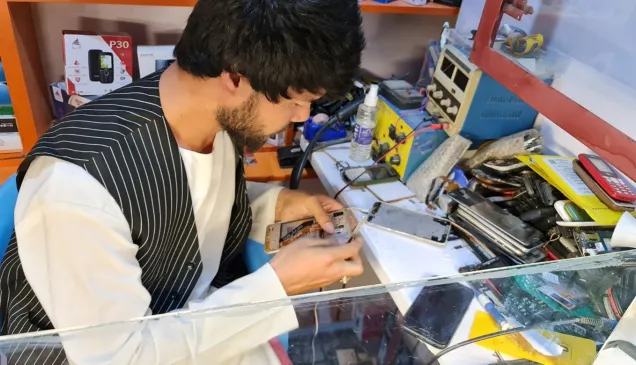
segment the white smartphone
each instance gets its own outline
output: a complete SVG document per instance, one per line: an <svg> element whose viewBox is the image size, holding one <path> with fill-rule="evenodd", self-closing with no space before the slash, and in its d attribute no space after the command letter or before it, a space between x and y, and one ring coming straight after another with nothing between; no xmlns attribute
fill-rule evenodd
<svg viewBox="0 0 636 365"><path fill-rule="evenodd" d="M422 241L439 245L445 245L449 236L451 225L449 221L430 215L399 207L388 203L376 202L370 211L367 220L368 224L388 230L396 233L403 234Z"/></svg>

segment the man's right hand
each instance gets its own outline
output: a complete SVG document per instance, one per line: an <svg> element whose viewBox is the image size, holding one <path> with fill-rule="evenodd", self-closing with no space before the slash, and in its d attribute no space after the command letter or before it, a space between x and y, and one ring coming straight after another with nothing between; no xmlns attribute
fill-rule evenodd
<svg viewBox="0 0 636 365"><path fill-rule="evenodd" d="M334 241L326 239L316 239L302 238L282 248L270 262L270 266L274 269L286 292L289 296L303 293L329 285L345 276L350 277L362 275L363 268L359 253L363 243L362 238L357 238L346 244L339 244Z"/></svg>

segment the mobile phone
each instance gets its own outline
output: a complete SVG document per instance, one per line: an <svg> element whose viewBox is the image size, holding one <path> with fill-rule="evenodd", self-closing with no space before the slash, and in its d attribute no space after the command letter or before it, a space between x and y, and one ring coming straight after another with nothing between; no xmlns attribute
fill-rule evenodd
<svg viewBox="0 0 636 365"><path fill-rule="evenodd" d="M99 66L100 64L99 77L99 82L106 84L113 83L114 79L113 68L113 54L109 52L101 52L100 57L100 61Z"/></svg>
<svg viewBox="0 0 636 365"><path fill-rule="evenodd" d="M90 81L99 82L100 80L100 56L102 51L98 49L92 49L88 51L89 71L89 77Z"/></svg>
<svg viewBox="0 0 636 365"><path fill-rule="evenodd" d="M579 154L579 160L581 165L609 196L616 200L627 202L636 202L636 193L632 190L621 176L605 161L598 156L586 154Z"/></svg>
<svg viewBox="0 0 636 365"><path fill-rule="evenodd" d="M483 168L488 172L499 175L499 176L516 175L521 171L528 168L527 165L515 158L511 159L500 159L487 161L482 164Z"/></svg>
<svg viewBox="0 0 636 365"><path fill-rule="evenodd" d="M396 233L403 234L422 241L440 245L444 245L447 241L450 231L451 225L449 221L440 218L381 202L376 202L368 213L367 223Z"/></svg>
<svg viewBox="0 0 636 365"><path fill-rule="evenodd" d="M442 349L448 345L459 326L474 297L474 291L470 288L458 283L451 283L424 287L411 306L404 317L404 330L421 340L437 348Z"/></svg>
<svg viewBox="0 0 636 365"><path fill-rule="evenodd" d="M494 204L480 195L466 189L461 189L448 193L449 197L456 201L467 215L482 223L501 236L506 238L520 248L532 249L542 243L544 238L542 233L515 216Z"/></svg>
<svg viewBox="0 0 636 365"><path fill-rule="evenodd" d="M345 182L348 183L355 179L351 186L364 186L395 181L400 178L394 168L387 164L379 164L367 167L350 167L342 170L342 177Z"/></svg>
<svg viewBox="0 0 636 365"><path fill-rule="evenodd" d="M632 211L636 210L636 204L625 202L613 199L594 179L582 165L579 161L573 160L573 169L589 189L606 205L611 209L617 211Z"/></svg>
<svg viewBox="0 0 636 365"><path fill-rule="evenodd" d="M335 228L335 233L331 234L325 233L313 217L291 221L274 223L267 227L264 245L264 249L266 253L272 254L278 251L283 247L288 245L301 237L324 238L332 238L341 243L345 243L349 240L351 233L351 216L348 210L344 210L336 211L329 214L330 219Z"/></svg>
<svg viewBox="0 0 636 365"><path fill-rule="evenodd" d="M522 184L517 181L510 179L506 179L491 175L484 171L480 169L472 169L471 172L477 179L487 184L491 185L495 185L497 184L502 185L508 188L521 188Z"/></svg>

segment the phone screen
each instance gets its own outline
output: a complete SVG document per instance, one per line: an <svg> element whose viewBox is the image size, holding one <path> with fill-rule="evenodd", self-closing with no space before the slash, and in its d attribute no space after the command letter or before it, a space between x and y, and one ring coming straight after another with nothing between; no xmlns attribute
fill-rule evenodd
<svg viewBox="0 0 636 365"><path fill-rule="evenodd" d="M425 214L413 211L385 203L375 203L369 215L368 223L393 231L409 235L431 242L439 244L445 244L450 232L450 223L444 220Z"/></svg>
<svg viewBox="0 0 636 365"><path fill-rule="evenodd" d="M102 54L101 56L100 54L100 68L103 69L112 69L112 56L110 55L106 55Z"/></svg>
<svg viewBox="0 0 636 365"><path fill-rule="evenodd" d="M405 316L405 325L408 330L421 335L426 342L438 348L444 348L449 344L463 317L474 297L473 290L461 284L456 283L424 287L410 308Z"/></svg>

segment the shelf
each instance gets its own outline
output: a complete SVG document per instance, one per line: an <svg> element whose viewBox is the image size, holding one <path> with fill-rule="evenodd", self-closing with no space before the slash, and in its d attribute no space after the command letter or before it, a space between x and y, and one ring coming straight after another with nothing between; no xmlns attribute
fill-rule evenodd
<svg viewBox="0 0 636 365"><path fill-rule="evenodd" d="M405 14L425 15L446 16L457 16L460 10L457 8L435 3L431 3L421 6L415 6L400 0L385 4L369 0L364 0L360 3L360 7L363 12L376 13Z"/></svg>
<svg viewBox="0 0 636 365"><path fill-rule="evenodd" d="M435 3L431 3L421 6L415 6L400 0L385 4L369 0L363 0L360 4L362 12L377 13L406 14L446 16L453 16L458 14L459 9L457 8ZM160 6L182 6L193 7L197 0L8 0L8 2L25 3L66 3L89 4L135 5Z"/></svg>
<svg viewBox="0 0 636 365"><path fill-rule="evenodd" d="M0 152L0 167L17 167L22 161L24 157L24 156L23 152Z"/></svg>

